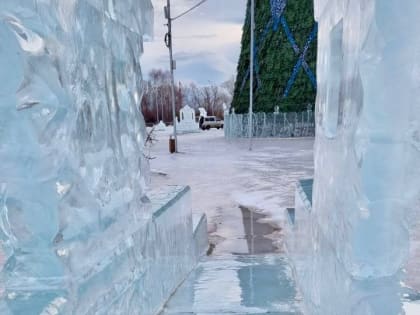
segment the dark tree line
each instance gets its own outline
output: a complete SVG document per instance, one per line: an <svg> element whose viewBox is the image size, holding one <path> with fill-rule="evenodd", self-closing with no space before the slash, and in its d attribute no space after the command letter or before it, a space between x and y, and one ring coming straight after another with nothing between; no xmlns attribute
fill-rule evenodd
<svg viewBox="0 0 420 315"><path fill-rule="evenodd" d="M220 85L197 86L194 82L184 86L180 81L175 87L175 104L177 117L181 108L186 105L196 109L198 114L198 108L202 107L206 110L209 116L216 116L223 119L224 110L223 103L229 108L231 101L234 84L233 77ZM173 124L172 112L171 83L170 72L157 69L153 69L149 74L149 80L144 82L144 92L141 105L144 118L147 124L154 124L162 120L167 124Z"/></svg>

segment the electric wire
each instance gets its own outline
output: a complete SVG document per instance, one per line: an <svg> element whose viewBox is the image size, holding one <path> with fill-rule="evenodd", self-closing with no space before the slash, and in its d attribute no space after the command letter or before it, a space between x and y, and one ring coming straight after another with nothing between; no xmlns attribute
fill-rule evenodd
<svg viewBox="0 0 420 315"><path fill-rule="evenodd" d="M189 9L184 12L173 18L170 19L173 21L180 18L185 15L192 11L206 2L207 2L207 0L203 0L201 1Z"/></svg>

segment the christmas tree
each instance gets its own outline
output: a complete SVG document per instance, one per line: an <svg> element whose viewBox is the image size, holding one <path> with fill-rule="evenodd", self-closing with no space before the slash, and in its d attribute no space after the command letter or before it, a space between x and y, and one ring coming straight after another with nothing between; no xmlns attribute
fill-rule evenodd
<svg viewBox="0 0 420 315"><path fill-rule="evenodd" d="M255 0L254 76L254 112L273 112L277 105L284 112L299 112L307 109L308 105L313 106L315 102L316 92L316 45L317 25L314 20L313 7L313 0ZM250 0L248 0L246 19L243 29L242 48L238 65L234 96L231 106L239 113L247 112L249 107L250 61Z"/></svg>

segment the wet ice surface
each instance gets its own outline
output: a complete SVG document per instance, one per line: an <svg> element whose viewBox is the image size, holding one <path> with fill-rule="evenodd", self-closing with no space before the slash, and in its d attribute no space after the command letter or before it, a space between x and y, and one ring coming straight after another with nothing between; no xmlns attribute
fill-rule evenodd
<svg viewBox="0 0 420 315"><path fill-rule="evenodd" d="M210 240L215 246L211 251L211 256L205 258L198 268L178 290L168 304L163 314L299 314L299 299L291 273L290 266L282 250L282 240L283 210L293 205L294 183L298 178L312 176L312 139L266 139L255 142L253 151L249 153L247 141L237 141L230 143L224 140L222 132L214 130L208 132L181 136L179 140L181 155L168 155L167 134L157 134L160 140L150 154L157 158L151 161L151 167L156 171L152 181L152 185L171 184L177 183L191 185L193 194L193 208L195 212L206 212L209 218Z"/></svg>
<svg viewBox="0 0 420 315"><path fill-rule="evenodd" d="M200 266L180 288L170 301L163 314L234 314L298 314L296 303L296 293L294 284L291 280L288 265L279 255L256 255L240 256L222 256L210 258L203 262Z"/></svg>
<svg viewBox="0 0 420 315"><path fill-rule="evenodd" d="M199 266L179 289L167 305L163 314L274 314L299 314L297 293L288 262L270 238L277 229L269 224L258 222L263 216L244 208L239 209L230 209L230 211L239 213L243 218L237 217L238 221L243 223L243 227L220 243L211 256L205 258ZM224 223L229 225L229 221Z"/></svg>
<svg viewBox="0 0 420 315"><path fill-rule="evenodd" d="M168 152L168 133L156 133L158 142L149 154L156 159L151 160L151 167L153 175L152 186L159 187L166 184L185 185L191 185L192 191L193 211L200 213L205 212L209 218L210 232L221 231L213 234L213 240L217 236L229 235L242 228L242 218L237 206L242 205L249 208L257 208L268 216L264 221L274 221L281 225L284 219L283 210L294 205L294 185L299 179L311 177L313 173L313 139L264 139L255 141L253 151L248 151L248 141L244 139L230 142L225 140L221 130L212 130L205 132L179 136L179 147L181 154L171 156ZM227 221L231 223L227 226L223 223Z"/></svg>
<svg viewBox="0 0 420 315"><path fill-rule="evenodd" d="M150 162L153 174L152 185L175 184L191 185L192 189L193 211L197 213L206 212L209 223L210 241L216 245L212 252L170 301L164 314L231 314L295 314L300 298L296 296L293 282L290 276L290 267L281 250L283 245L284 209L294 206L294 185L298 179L313 177L313 139L265 139L256 141L252 152L248 152L248 140L242 140L229 142L224 140L222 131L212 130L208 132L180 136L179 141L181 153L177 155L168 155L168 133L157 133L158 142L151 152L151 156L157 158ZM416 241L412 243L412 259L407 268L407 285L416 288L420 287L418 267L420 242ZM420 315L420 304L415 297L403 301L406 315ZM254 222L254 237L250 238L249 210L256 210L259 214L253 212ZM247 282L240 279L240 275L252 271L252 276ZM254 241L254 255L250 254L249 239ZM265 292L260 295L254 292Z"/></svg>

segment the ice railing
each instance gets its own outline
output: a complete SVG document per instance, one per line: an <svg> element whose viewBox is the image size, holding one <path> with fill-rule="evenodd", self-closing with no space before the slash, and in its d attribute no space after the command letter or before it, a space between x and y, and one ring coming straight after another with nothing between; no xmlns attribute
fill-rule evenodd
<svg viewBox="0 0 420 315"><path fill-rule="evenodd" d="M315 123L314 112L310 110L304 112L276 113L253 113L253 120L252 128L253 132L253 137L259 137L263 138L270 137L307 137L315 135ZM249 136L249 114L237 114L233 113L224 116L224 129L226 138L241 138Z"/></svg>

